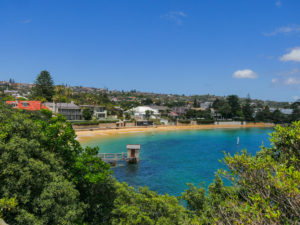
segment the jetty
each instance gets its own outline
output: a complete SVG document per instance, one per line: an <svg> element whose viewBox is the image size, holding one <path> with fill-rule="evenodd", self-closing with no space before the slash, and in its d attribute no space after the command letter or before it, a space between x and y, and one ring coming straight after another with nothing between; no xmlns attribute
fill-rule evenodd
<svg viewBox="0 0 300 225"><path fill-rule="evenodd" d="M125 161L129 163L134 164L138 163L140 159L139 157L139 153L141 146L140 144L129 144L125 147L127 147L127 152L115 153L99 153L98 156L99 157L104 161L111 164L112 165L116 165L118 161Z"/></svg>

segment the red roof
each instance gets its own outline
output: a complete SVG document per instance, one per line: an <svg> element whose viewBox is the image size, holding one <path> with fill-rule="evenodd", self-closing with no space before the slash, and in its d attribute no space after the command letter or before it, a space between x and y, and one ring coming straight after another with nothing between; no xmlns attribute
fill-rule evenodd
<svg viewBox="0 0 300 225"><path fill-rule="evenodd" d="M179 115L174 112L170 112L170 115L173 116L177 116Z"/></svg>
<svg viewBox="0 0 300 225"><path fill-rule="evenodd" d="M38 111L42 109L47 109L49 108L45 106L40 102L42 101L6 101L7 104L12 105L13 105L13 108L19 109L23 109L33 111Z"/></svg>

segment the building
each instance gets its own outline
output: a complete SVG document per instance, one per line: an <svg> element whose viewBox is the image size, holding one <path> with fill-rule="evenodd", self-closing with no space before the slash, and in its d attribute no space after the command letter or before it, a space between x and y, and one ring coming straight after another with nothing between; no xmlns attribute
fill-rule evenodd
<svg viewBox="0 0 300 225"><path fill-rule="evenodd" d="M293 113L293 109L280 109L280 112L286 115L291 115Z"/></svg>
<svg viewBox="0 0 300 225"><path fill-rule="evenodd" d="M213 103L214 102L204 102L200 104L200 109L201 107L204 111L205 110L209 108L212 107Z"/></svg>
<svg viewBox="0 0 300 225"><path fill-rule="evenodd" d="M83 108L88 108L91 112L93 116L94 117L98 119L98 120L101 119L106 119L107 117L107 111L104 106L87 105L82 105L80 106L83 110Z"/></svg>
<svg viewBox="0 0 300 225"><path fill-rule="evenodd" d="M8 90L4 90L4 94L10 95L14 97L18 95L18 91L14 90L10 90L6 89Z"/></svg>
<svg viewBox="0 0 300 225"><path fill-rule="evenodd" d="M147 116L147 111L150 111L151 113L150 117L155 118L159 117L160 115L159 111L156 109L154 109L148 106L139 106L129 111L132 111L135 118L142 119L148 119L146 118Z"/></svg>
<svg viewBox="0 0 300 225"><path fill-rule="evenodd" d="M168 115L173 118L178 118L178 114L176 114L176 113L172 111L172 113L171 111Z"/></svg>
<svg viewBox="0 0 300 225"><path fill-rule="evenodd" d="M7 101L5 102L13 107L13 108L20 109L28 110L33 111L40 111L42 109L47 109L49 108L44 105L43 105L41 101L21 101L15 100L17 101Z"/></svg>
<svg viewBox="0 0 300 225"><path fill-rule="evenodd" d="M289 109L277 108L279 109L275 108L271 108L269 109L271 113L272 111L272 113L277 110L278 110L283 114L287 115L291 115L293 113L293 109Z"/></svg>
<svg viewBox="0 0 300 225"><path fill-rule="evenodd" d="M182 107L174 107L172 108L172 112L173 112L178 115L186 114L186 112L190 109L187 107L180 106Z"/></svg>
<svg viewBox="0 0 300 225"><path fill-rule="evenodd" d="M153 126L154 122L153 121L143 120L137 120L136 122L136 126Z"/></svg>
<svg viewBox="0 0 300 225"><path fill-rule="evenodd" d="M44 104L54 113L58 113L66 117L67 120L82 120L82 115L81 108L77 105L72 102L70 103L53 103L49 102Z"/></svg>

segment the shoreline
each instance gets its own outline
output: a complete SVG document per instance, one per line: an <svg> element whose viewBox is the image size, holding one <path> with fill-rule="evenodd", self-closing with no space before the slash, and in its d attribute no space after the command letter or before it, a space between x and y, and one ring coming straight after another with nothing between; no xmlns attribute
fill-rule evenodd
<svg viewBox="0 0 300 225"><path fill-rule="evenodd" d="M161 132L166 131L189 130L199 130L214 129L247 128L263 128L274 127L274 124L266 123L250 123L245 125L213 125L215 124L209 125L187 125L171 126L165 125L166 126L161 126L151 127L153 126L145 127L131 127L119 129L114 128L89 130L75 130L77 136L77 140L81 143L89 142L90 141L100 139L115 137L122 135L132 135L138 133L143 133L157 131Z"/></svg>

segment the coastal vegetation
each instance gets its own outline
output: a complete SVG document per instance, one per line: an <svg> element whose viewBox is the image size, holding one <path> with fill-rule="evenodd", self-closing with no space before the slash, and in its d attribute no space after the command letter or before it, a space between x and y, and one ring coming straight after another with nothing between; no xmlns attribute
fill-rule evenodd
<svg viewBox="0 0 300 225"><path fill-rule="evenodd" d="M190 122L196 120L198 124L209 123L222 120L231 121L263 122L280 124L289 123L300 119L300 104L297 100L293 103L269 101L251 99L249 94L245 99L235 95L229 95L224 97L211 95L192 95L194 96L160 94L139 92L135 90L129 91L110 91L102 88L73 87L66 85L55 85L52 77L48 71L42 70L38 75L33 85L23 84L18 84L12 79L0 86L1 96L1 100L5 101L22 100L40 100L44 102L69 103L73 102L78 105L100 105L107 110L107 116L111 118L131 121L135 118L131 112L134 107L148 105L152 106L165 107L165 109L159 112L163 119L173 123L177 120ZM82 108L82 119L89 121L94 117L88 109ZM24 96L14 97L4 91L16 91ZM144 119L148 120L153 117L150 110L146 114ZM159 119L155 124L160 124ZM172 116L169 112L174 112Z"/></svg>
<svg viewBox="0 0 300 225"><path fill-rule="evenodd" d="M146 187L136 189L114 179L110 166L102 161L97 155L99 149L88 147L84 148L75 140L76 136L70 122L60 115L53 117L51 112L47 110L36 112L23 111L14 109L4 104L0 104L0 178L1 182L0 191L0 216L9 224L148 224L259 224L298 224L300 217L300 154L299 150L300 142L300 121L285 127L277 126L271 137L272 148L263 147L255 156L249 154L245 151L234 155L226 154L222 162L226 165L228 169L217 171L215 181L206 189L202 186L196 186L190 183L188 189L178 197L167 195L160 195ZM226 186L222 180L228 179L232 185Z"/></svg>

